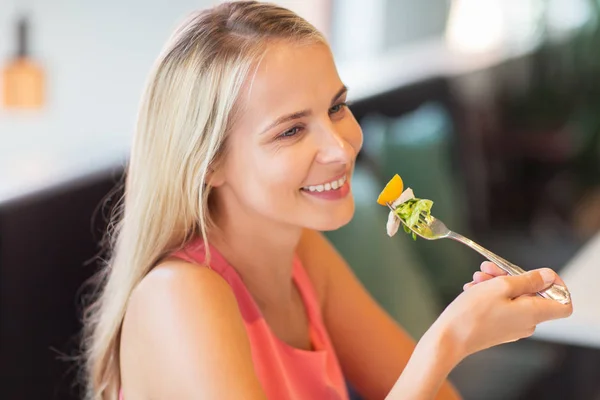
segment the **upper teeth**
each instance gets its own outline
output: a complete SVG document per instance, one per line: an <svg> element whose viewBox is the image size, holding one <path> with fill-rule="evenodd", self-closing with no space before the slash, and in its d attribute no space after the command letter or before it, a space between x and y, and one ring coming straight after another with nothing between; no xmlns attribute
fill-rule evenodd
<svg viewBox="0 0 600 400"><path fill-rule="evenodd" d="M323 184L320 185L304 187L303 189L306 190L313 192L317 191L320 192L332 190L335 190L343 186L346 181L347 177L343 175L343 177L337 180Z"/></svg>

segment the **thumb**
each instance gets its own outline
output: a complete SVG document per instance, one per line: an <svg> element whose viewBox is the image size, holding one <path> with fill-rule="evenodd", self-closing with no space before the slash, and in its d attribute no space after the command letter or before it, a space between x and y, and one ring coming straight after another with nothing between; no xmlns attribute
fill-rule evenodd
<svg viewBox="0 0 600 400"><path fill-rule="evenodd" d="M552 285L555 280L556 276L555 272L547 268L543 268L541 269L533 270L517 276L507 277L511 283L509 286L508 295L514 298L528 294L533 294L546 289Z"/></svg>

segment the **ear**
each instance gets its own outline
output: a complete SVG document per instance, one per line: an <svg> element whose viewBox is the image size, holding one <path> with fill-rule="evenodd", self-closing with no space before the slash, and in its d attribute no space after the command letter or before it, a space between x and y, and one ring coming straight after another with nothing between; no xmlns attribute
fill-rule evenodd
<svg viewBox="0 0 600 400"><path fill-rule="evenodd" d="M211 186L212 187L218 187L224 184L225 180L225 172L224 174L223 168L217 168L209 167L209 170L207 174L206 181L207 185Z"/></svg>

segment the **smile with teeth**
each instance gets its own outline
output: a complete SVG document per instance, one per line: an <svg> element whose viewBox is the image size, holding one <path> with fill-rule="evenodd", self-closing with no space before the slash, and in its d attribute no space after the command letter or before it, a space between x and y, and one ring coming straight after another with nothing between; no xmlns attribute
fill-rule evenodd
<svg viewBox="0 0 600 400"><path fill-rule="evenodd" d="M312 186L303 187L302 190L313 192L321 192L325 191L336 190L343 186L348 178L345 175L341 178L327 183L314 186L310 185Z"/></svg>

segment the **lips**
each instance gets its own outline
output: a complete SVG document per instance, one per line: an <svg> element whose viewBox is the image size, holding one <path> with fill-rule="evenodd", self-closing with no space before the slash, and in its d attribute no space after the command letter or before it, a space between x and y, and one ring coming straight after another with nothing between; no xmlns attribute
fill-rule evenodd
<svg viewBox="0 0 600 400"><path fill-rule="evenodd" d="M343 187L347 179L347 175L344 175L339 178L321 184L315 185L311 185L303 187L302 190L310 192L321 192L337 190L342 187Z"/></svg>

